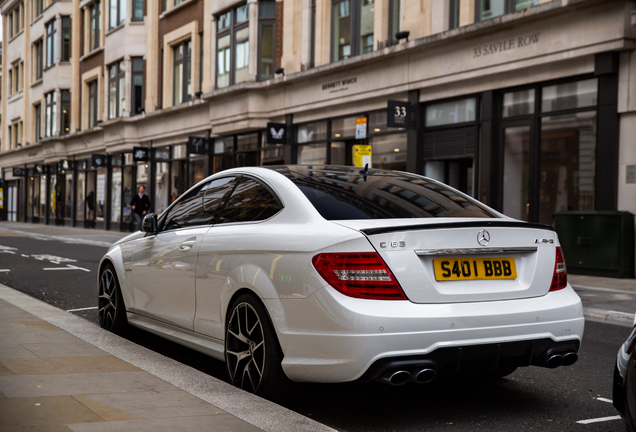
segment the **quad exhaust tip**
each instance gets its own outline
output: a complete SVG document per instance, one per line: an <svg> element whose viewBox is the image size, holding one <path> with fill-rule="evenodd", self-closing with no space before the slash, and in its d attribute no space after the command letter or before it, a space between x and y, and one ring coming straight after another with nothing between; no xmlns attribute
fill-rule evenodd
<svg viewBox="0 0 636 432"><path fill-rule="evenodd" d="M405 370L394 371L389 373L384 376L383 381L389 384L394 386L403 385L411 379L411 373Z"/></svg>
<svg viewBox="0 0 636 432"><path fill-rule="evenodd" d="M382 377L381 382L396 386L402 385L410 381L419 384L425 384L434 380L437 374L434 369L428 367L412 371L402 370L392 371L386 374Z"/></svg>
<svg viewBox="0 0 636 432"><path fill-rule="evenodd" d="M569 366L575 363L578 359L578 355L573 352L567 352L563 353L553 353L547 354L542 365L548 368L556 368L560 366Z"/></svg>
<svg viewBox="0 0 636 432"><path fill-rule="evenodd" d="M437 374L435 370L430 368L425 368L412 375L412 379L417 383L421 384L425 384L430 382L434 380Z"/></svg>

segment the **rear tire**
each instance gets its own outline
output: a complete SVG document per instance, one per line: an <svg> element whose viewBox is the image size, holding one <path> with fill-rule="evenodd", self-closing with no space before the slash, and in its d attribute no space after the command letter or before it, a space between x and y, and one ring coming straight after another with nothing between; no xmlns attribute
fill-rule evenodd
<svg viewBox="0 0 636 432"><path fill-rule="evenodd" d="M230 383L244 390L266 398L279 398L289 386L290 382L283 372L281 364L283 357L283 353L268 315L263 305L252 295L245 294L238 297L229 308L225 339L225 357L227 371Z"/></svg>
<svg viewBox="0 0 636 432"><path fill-rule="evenodd" d="M101 327L111 332L119 334L123 333L127 326L126 312L116 273L112 264L107 264L103 269L99 281L98 306L99 323Z"/></svg>

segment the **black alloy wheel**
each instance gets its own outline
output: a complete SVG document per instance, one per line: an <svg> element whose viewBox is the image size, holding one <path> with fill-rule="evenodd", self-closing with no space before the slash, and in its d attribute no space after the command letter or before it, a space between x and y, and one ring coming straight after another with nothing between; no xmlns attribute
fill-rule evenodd
<svg viewBox="0 0 636 432"><path fill-rule="evenodd" d="M245 294L238 297L229 308L225 341L225 353L226 365L229 379L232 384L246 391L268 398L277 398L289 382L281 367L283 355L272 325L264 307L254 296Z"/></svg>
<svg viewBox="0 0 636 432"><path fill-rule="evenodd" d="M99 281L98 308L99 322L101 327L114 333L122 333L127 325L127 321L125 308L117 277L114 269L111 264L107 264L103 269Z"/></svg>

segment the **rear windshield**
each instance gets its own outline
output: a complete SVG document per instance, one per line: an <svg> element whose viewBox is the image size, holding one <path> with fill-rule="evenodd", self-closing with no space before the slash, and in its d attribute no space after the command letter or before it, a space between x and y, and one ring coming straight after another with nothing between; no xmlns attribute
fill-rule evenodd
<svg viewBox="0 0 636 432"><path fill-rule="evenodd" d="M457 193L444 185L421 176L405 173L370 169L366 175L358 168L336 167L291 166L274 168L290 178L305 195L324 218L330 220L413 218L447 217L482 218L493 218L498 217L477 201Z"/></svg>

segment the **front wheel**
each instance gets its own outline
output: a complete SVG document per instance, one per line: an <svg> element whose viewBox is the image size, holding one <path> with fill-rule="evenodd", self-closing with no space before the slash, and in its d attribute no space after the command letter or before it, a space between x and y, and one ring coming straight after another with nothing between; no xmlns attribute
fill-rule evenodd
<svg viewBox="0 0 636 432"><path fill-rule="evenodd" d="M98 306L99 323L101 327L114 333L121 333L125 330L127 323L126 312L121 292L115 271L110 263L103 268L99 281Z"/></svg>
<svg viewBox="0 0 636 432"><path fill-rule="evenodd" d="M225 339L225 359L229 379L232 384L244 390L269 398L276 398L288 384L288 380L283 371L281 364L283 355L272 325L264 307L253 295L241 295L232 304L229 310Z"/></svg>

